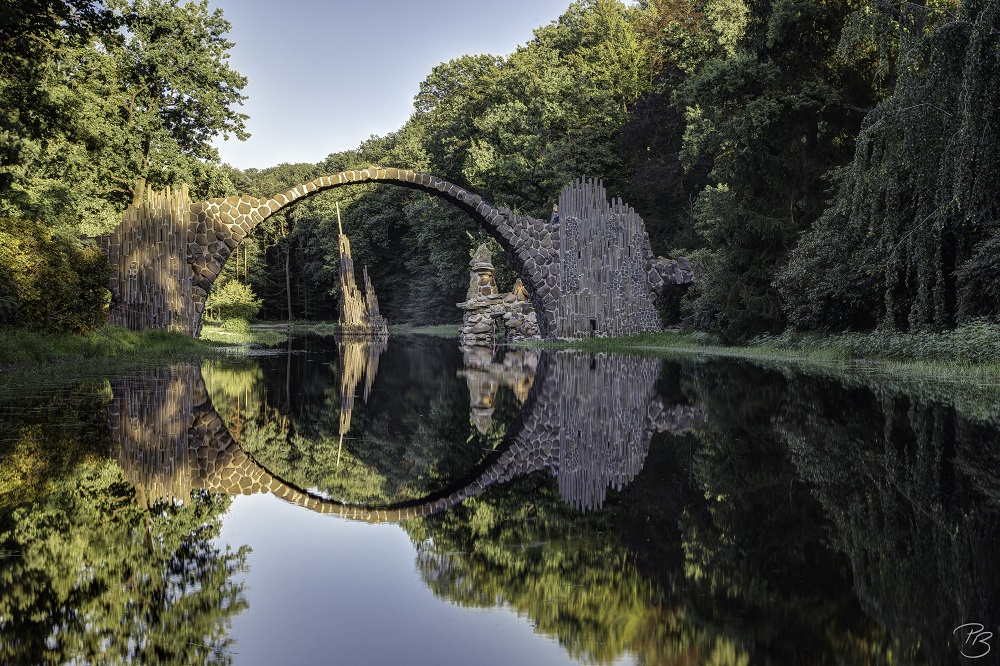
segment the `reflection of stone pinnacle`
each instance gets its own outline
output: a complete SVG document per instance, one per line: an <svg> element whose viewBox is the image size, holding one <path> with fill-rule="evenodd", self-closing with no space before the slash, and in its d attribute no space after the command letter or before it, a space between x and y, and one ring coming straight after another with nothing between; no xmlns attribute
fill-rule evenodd
<svg viewBox="0 0 1000 666"><path fill-rule="evenodd" d="M494 411L493 407L472 406L471 411L471 421L479 432L484 435L489 431L492 424L492 418Z"/></svg>
<svg viewBox="0 0 1000 666"><path fill-rule="evenodd" d="M339 471L340 467L341 456L343 440L344 436L344 432L341 432L339 438L338 453L336 467L337 471Z"/></svg>

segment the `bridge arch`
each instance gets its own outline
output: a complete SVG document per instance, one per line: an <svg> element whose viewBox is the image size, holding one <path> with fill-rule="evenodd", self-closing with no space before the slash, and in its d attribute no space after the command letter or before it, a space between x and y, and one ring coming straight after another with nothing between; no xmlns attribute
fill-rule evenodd
<svg viewBox="0 0 1000 666"><path fill-rule="evenodd" d="M319 177L266 198L238 197L217 198L191 204L187 232L187 260L192 272L194 306L197 331L208 294L232 252L265 219L302 199L325 190L366 183L385 183L422 191L439 197L462 209L499 242L528 290L543 336L550 336L555 330L556 305L559 297L559 226L545 221L515 214L506 208L495 207L478 195L446 181L428 174L397 168L369 167Z"/></svg>
<svg viewBox="0 0 1000 666"><path fill-rule="evenodd" d="M657 359L609 355L592 355L576 351L543 352L530 391L503 444L462 477L424 498L382 506L357 506L328 499L292 485L265 468L240 446L215 408L198 366L173 366L112 382L113 401L109 407L109 424L115 445L113 454L130 482L147 488L147 496L186 498L195 487L233 495L269 492L282 499L317 512L368 522L396 522L443 511L483 492L488 488L543 469L558 477L561 496L568 504L584 510L601 506L608 488L619 490L632 481L643 466L654 431L682 431L698 419L697 409L686 405L664 405L656 390L661 364ZM594 439L581 438L580 432L590 433Z"/></svg>

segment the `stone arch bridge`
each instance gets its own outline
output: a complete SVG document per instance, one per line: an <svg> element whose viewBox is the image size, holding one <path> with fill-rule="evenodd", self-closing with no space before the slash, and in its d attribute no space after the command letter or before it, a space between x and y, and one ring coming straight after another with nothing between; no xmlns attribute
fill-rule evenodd
<svg viewBox="0 0 1000 666"><path fill-rule="evenodd" d="M113 264L111 322L134 329L165 328L198 335L207 296L229 257L248 234L266 218L306 197L329 189L367 183L386 183L434 194L464 210L500 243L527 288L543 337L573 337L584 334L624 335L661 329L653 302L665 284L686 284L694 278L687 261L654 258L642 219L620 200L609 203L602 184L584 180L565 187L559 201L559 214L546 221L518 215L507 209L493 206L478 195L433 176L404 169L372 167L323 176L267 198L229 197L191 203L186 186L157 193L148 188L144 203L129 208L115 233L96 239Z"/></svg>
<svg viewBox="0 0 1000 666"><path fill-rule="evenodd" d="M491 487L543 469L557 476L563 500L584 511L602 506L608 488L623 489L642 469L654 431L685 431L698 416L696 409L686 405L664 406L655 393L661 361L613 355L593 356L576 351L543 352L527 401L503 445L467 474L439 492L416 501L381 507L354 506L323 498L289 484L265 469L240 447L213 406L197 366L176 367L117 381L109 418L115 442L115 456L130 482L145 489L146 498L187 497L194 488L229 494L251 494L265 492L314 511L367 522L396 522L444 511Z"/></svg>

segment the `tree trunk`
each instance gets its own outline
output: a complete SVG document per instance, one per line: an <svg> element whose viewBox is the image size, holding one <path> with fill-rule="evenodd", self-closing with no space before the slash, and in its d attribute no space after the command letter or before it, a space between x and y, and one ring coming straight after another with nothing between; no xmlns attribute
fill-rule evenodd
<svg viewBox="0 0 1000 666"><path fill-rule="evenodd" d="M142 202L144 196L146 184L146 180L143 176L137 179L137 180L133 190L132 206L139 206Z"/></svg>
<svg viewBox="0 0 1000 666"><path fill-rule="evenodd" d="M290 276L290 248L286 248L285 267L286 294L287 298L287 321L292 321L292 302Z"/></svg>

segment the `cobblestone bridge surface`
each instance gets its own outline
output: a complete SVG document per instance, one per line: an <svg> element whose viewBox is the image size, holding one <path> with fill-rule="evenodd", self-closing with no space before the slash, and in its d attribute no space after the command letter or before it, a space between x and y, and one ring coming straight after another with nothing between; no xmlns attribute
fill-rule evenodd
<svg viewBox="0 0 1000 666"><path fill-rule="evenodd" d="M659 368L658 360L564 351L542 354L532 388L505 444L466 476L442 492L418 501L383 507L356 507L319 497L286 483L261 466L238 445L213 407L197 366L186 366L149 373L114 383L109 419L116 442L115 456L131 483L145 488L147 497L187 497L193 488L236 495L269 492L289 502L323 513L367 522L396 522L443 511L481 493L487 488L544 469L557 476L563 500L582 510L601 507L608 488L622 489L641 470L653 432L686 429L699 416L693 407L681 405L665 407L655 394Z"/></svg>

